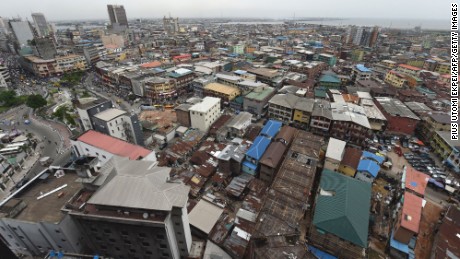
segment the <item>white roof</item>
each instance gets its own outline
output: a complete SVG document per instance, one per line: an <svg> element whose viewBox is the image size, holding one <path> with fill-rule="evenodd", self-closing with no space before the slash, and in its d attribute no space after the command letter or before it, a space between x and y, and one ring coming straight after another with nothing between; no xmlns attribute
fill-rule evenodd
<svg viewBox="0 0 460 259"><path fill-rule="evenodd" d="M210 109L215 105L220 103L220 98L212 97L206 96L208 97L203 98L203 100L199 103L196 104L189 108L189 111L193 111L202 113L206 112Z"/></svg>
<svg viewBox="0 0 460 259"><path fill-rule="evenodd" d="M209 234L212 229L220 217L223 212L223 209L203 199L201 199L192 210L188 215L189 219L189 223L193 226L207 234Z"/></svg>
<svg viewBox="0 0 460 259"><path fill-rule="evenodd" d="M179 68L179 69L174 70L174 72L181 75L184 74L191 72L191 70L183 68Z"/></svg>
<svg viewBox="0 0 460 259"><path fill-rule="evenodd" d="M358 91L356 92L359 98L362 99L372 99L372 97L369 92L366 92Z"/></svg>
<svg viewBox="0 0 460 259"><path fill-rule="evenodd" d="M107 121L109 121L116 118L117 117L127 113L126 111L114 108L112 108L101 112L93 116L95 117L102 120Z"/></svg>
<svg viewBox="0 0 460 259"><path fill-rule="evenodd" d="M346 144L346 142L344 141L333 138L330 138L329 141L326 153L326 158L331 158L335 160L340 161L342 160Z"/></svg>

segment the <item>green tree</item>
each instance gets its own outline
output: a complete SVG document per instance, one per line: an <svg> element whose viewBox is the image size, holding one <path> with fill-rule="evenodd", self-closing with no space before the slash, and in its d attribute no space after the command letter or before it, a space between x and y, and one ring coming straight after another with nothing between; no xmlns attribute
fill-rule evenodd
<svg viewBox="0 0 460 259"><path fill-rule="evenodd" d="M17 99L16 92L12 90L8 90L6 91L0 91L0 102L3 106L10 107L17 104Z"/></svg>
<svg viewBox="0 0 460 259"><path fill-rule="evenodd" d="M68 107L64 105L62 106L61 106L57 109L56 110L52 115L52 117L56 118L61 121L63 121L67 113Z"/></svg>
<svg viewBox="0 0 460 259"><path fill-rule="evenodd" d="M47 101L40 95L32 95L28 96L26 103L27 106L33 108L34 110L38 108L40 108L46 105L47 103Z"/></svg>

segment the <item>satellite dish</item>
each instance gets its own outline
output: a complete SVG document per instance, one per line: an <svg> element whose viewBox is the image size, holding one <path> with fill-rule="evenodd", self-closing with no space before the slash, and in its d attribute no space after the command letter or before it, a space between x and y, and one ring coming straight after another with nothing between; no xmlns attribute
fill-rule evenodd
<svg viewBox="0 0 460 259"><path fill-rule="evenodd" d="M143 218L146 219L150 216L149 215L148 213L143 213Z"/></svg>

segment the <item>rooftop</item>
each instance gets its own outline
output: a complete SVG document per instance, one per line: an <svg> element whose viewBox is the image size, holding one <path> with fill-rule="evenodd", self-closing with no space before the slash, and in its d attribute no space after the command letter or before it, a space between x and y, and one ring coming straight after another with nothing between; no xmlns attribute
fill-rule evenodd
<svg viewBox="0 0 460 259"><path fill-rule="evenodd" d="M233 87L225 85L218 83L210 83L203 88L209 90L210 90L228 95L239 95L240 91L238 88Z"/></svg>
<svg viewBox="0 0 460 259"><path fill-rule="evenodd" d="M101 149L118 156L127 157L132 160L136 160L145 157L151 153L152 151L136 145L127 142L98 132L93 130L89 130L81 135L77 140L100 149Z"/></svg>
<svg viewBox="0 0 460 259"><path fill-rule="evenodd" d="M270 143L270 139L267 138L262 136L258 136L253 143L246 153L246 155L255 159L258 160L262 157L268 147Z"/></svg>
<svg viewBox="0 0 460 259"><path fill-rule="evenodd" d="M435 252L437 258L448 258L449 254L454 257L460 258L460 246L458 245L460 232L460 208L454 206L450 206L439 228L438 234L437 241L434 246Z"/></svg>
<svg viewBox="0 0 460 259"><path fill-rule="evenodd" d="M264 136L271 139L275 137L276 135L280 130L282 126L282 123L278 121L274 120L269 120L262 129L261 133L260 131L260 136Z"/></svg>
<svg viewBox="0 0 460 259"><path fill-rule="evenodd" d="M240 112L239 114L234 117L228 122L227 127L232 128L234 128L238 130L245 128L251 124L252 114L248 112Z"/></svg>
<svg viewBox="0 0 460 259"><path fill-rule="evenodd" d="M190 111L192 111L204 113L208 111L210 109L215 105L219 105L220 103L220 98L210 97L208 96L204 98L203 97L202 101L196 104L189 108Z"/></svg>
<svg viewBox="0 0 460 259"><path fill-rule="evenodd" d="M405 64L401 64L397 67L401 67L407 69L416 71L420 71L422 69L414 66L413 66Z"/></svg>
<svg viewBox="0 0 460 259"><path fill-rule="evenodd" d="M174 207L183 208L187 203L190 186L186 186L182 182L178 183L169 180L171 168L153 166L152 162L146 161L135 161L115 156L107 162L105 169L115 173L115 175L111 180L96 191L94 195L88 200L88 204L117 207L121 207L152 210L169 211Z"/></svg>
<svg viewBox="0 0 460 259"><path fill-rule="evenodd" d="M339 140L331 137L328 144L326 154L326 158L330 158L334 159L338 161L341 161L344 155L344 154L346 143L345 141Z"/></svg>
<svg viewBox="0 0 460 259"><path fill-rule="evenodd" d="M358 64L354 67L357 67L355 68L361 72L372 72L370 69L366 67L362 64Z"/></svg>
<svg viewBox="0 0 460 259"><path fill-rule="evenodd" d="M73 172L65 172L63 176L58 178L50 171L45 171L41 177L36 178L33 182L29 182L26 188L25 188L17 194L0 208L0 211L8 210L8 207L12 208L17 206L21 206L20 202L24 202L26 206L16 215L12 218L23 221L57 223L63 219L64 215L61 210L68 200L82 187L81 183L77 182L78 176ZM40 199L38 197L65 185L65 187Z"/></svg>
<svg viewBox="0 0 460 259"><path fill-rule="evenodd" d="M458 140L451 140L451 136L450 131L436 131L436 134L440 136L448 145L452 147L457 147L455 148L460 149L460 144Z"/></svg>
<svg viewBox="0 0 460 259"><path fill-rule="evenodd" d="M388 97L375 97L376 101L381 105L386 112L392 116L397 116L404 117L416 120L420 120L407 106L403 104L400 100Z"/></svg>
<svg viewBox="0 0 460 259"><path fill-rule="evenodd" d="M245 98L250 99L261 101L264 100L273 93L275 92L275 89L271 87L265 86L261 86L263 87L258 87L253 90L245 96Z"/></svg>
<svg viewBox="0 0 460 259"><path fill-rule="evenodd" d="M366 159L363 159L362 161L361 159L358 165L357 171L363 172L363 171L368 173L374 177L374 178L377 177L380 167L375 161Z"/></svg>
<svg viewBox="0 0 460 259"><path fill-rule="evenodd" d="M416 170L410 166L406 166L403 175L403 180L405 176L405 178L404 185L406 189L409 189L422 196L424 195L427 185L428 181L430 177L427 175L423 173Z"/></svg>
<svg viewBox="0 0 460 259"><path fill-rule="evenodd" d="M370 210L371 184L337 173L326 169L322 173L319 191L317 198L313 222L315 227L322 230L335 235L352 243L363 248L367 248L368 230Z"/></svg>
<svg viewBox="0 0 460 259"><path fill-rule="evenodd" d="M110 108L95 115L93 116L104 121L110 121L122 115L127 114L127 112L126 111L115 108Z"/></svg>
<svg viewBox="0 0 460 259"><path fill-rule="evenodd" d="M360 149L355 148L351 147L346 147L345 149L345 153L342 160L340 164L343 165L345 165L354 169L357 169L362 153Z"/></svg>
<svg viewBox="0 0 460 259"><path fill-rule="evenodd" d="M405 192L404 195L401 215L402 219L401 220L401 226L415 233L419 233L419 229L422 211L422 207L423 199L409 192Z"/></svg>
<svg viewBox="0 0 460 259"><path fill-rule="evenodd" d="M286 149L286 146L280 142L272 142L260 160L260 163L267 166L271 168L277 168L280 164L282 160L284 153Z"/></svg>
<svg viewBox="0 0 460 259"><path fill-rule="evenodd" d="M206 234L209 234L214 226L216 224L224 210L221 208L203 199L201 199L192 210L188 215L190 225L191 225L202 231Z"/></svg>

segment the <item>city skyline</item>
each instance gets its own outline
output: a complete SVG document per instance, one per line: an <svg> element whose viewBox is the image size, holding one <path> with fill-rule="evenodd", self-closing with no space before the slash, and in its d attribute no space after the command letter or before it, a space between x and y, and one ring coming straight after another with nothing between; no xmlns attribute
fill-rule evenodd
<svg viewBox="0 0 460 259"><path fill-rule="evenodd" d="M174 17L195 18L215 18L219 17L232 18L262 18L283 19L295 17L338 18L374 18L397 19L447 20L449 16L449 11L442 2L426 0L417 1L413 0L401 1L392 0L388 1L378 0L371 3L354 0L345 2L336 0L324 0L319 4L313 1L301 2L291 0L283 1L283 4L277 7L277 1L269 1L255 0L248 3L240 0L231 2L201 0L193 1L177 0L170 2L155 2L142 0L130 1L122 0L116 1L106 0L96 2L85 0L74 2L61 2L54 0L46 0L38 2L29 0L18 2L13 2L1 8L0 17L14 17L29 18L33 12L41 12L51 21L93 19L103 19L108 20L107 9L107 4L115 4L124 5L128 19L141 18L160 18L170 14ZM415 4L418 12L408 12ZM371 15L376 10L377 15ZM394 9L395 3L399 7Z"/></svg>

